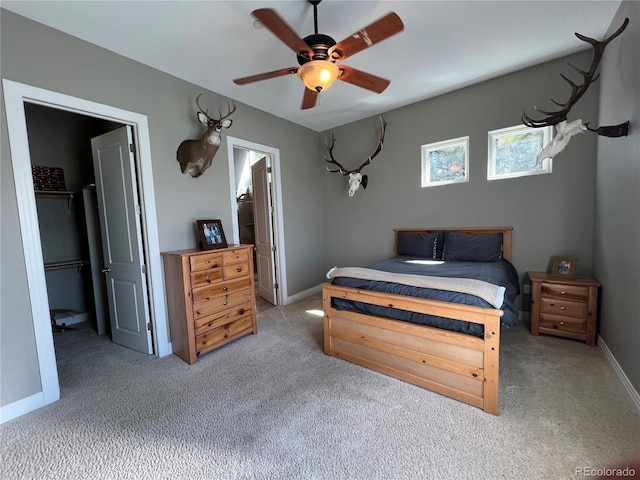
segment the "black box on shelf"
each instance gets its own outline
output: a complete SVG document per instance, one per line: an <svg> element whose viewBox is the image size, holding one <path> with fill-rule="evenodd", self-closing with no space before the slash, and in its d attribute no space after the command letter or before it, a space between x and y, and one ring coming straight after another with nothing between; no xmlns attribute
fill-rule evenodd
<svg viewBox="0 0 640 480"><path fill-rule="evenodd" d="M63 169L59 167L52 167L32 165L32 172L34 189L38 190L57 191L62 191L66 190Z"/></svg>

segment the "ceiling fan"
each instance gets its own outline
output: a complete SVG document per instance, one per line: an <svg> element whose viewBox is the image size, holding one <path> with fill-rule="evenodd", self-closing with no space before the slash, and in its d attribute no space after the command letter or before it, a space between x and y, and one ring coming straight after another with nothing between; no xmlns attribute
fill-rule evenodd
<svg viewBox="0 0 640 480"><path fill-rule="evenodd" d="M260 9L253 11L252 15L292 50L296 53L299 66L290 67L232 80L236 85L243 85L268 79L297 73L298 76L305 85L304 94L301 109L307 109L315 107L320 92L327 89L337 79L377 93L384 91L390 83L390 81L345 65L337 65L336 62L341 61L403 30L404 26L398 15L392 12L386 15L338 43L330 36L318 33L317 6L322 0L307 0L314 8L314 33L302 39L273 9Z"/></svg>

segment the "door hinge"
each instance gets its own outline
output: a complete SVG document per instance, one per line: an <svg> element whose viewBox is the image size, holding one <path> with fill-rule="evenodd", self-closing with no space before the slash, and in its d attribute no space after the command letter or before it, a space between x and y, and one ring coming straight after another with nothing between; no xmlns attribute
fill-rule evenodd
<svg viewBox="0 0 640 480"><path fill-rule="evenodd" d="M135 151L135 146L132 142L129 146L131 154L132 153L136 152Z"/></svg>
<svg viewBox="0 0 640 480"><path fill-rule="evenodd" d="M271 245L271 250L272 252L276 252L276 247L274 244L272 247Z"/></svg>
<svg viewBox="0 0 640 480"><path fill-rule="evenodd" d="M277 289L279 288L279 284L277 283L274 284L274 289L278 290Z"/></svg>
<svg viewBox="0 0 640 480"><path fill-rule="evenodd" d="M136 205L135 208L135 212L137 215L141 215L141 209L140 205Z"/></svg>
<svg viewBox="0 0 640 480"><path fill-rule="evenodd" d="M147 273L147 269L146 264L142 264L141 267L141 271L144 275L145 274Z"/></svg>
<svg viewBox="0 0 640 480"><path fill-rule="evenodd" d="M151 323L147 323L147 329L148 331L152 331L152 325Z"/></svg>
<svg viewBox="0 0 640 480"><path fill-rule="evenodd" d="M271 167L267 167L266 171L268 172L266 173L271 173L272 171Z"/></svg>

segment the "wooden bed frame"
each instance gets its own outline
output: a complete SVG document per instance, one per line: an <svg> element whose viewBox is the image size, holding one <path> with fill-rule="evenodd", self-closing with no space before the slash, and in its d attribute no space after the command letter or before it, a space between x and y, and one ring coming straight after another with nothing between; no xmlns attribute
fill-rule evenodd
<svg viewBox="0 0 640 480"><path fill-rule="evenodd" d="M357 289L329 284L323 284L324 332L324 349L326 353L469 404L494 415L498 414L500 324L502 310L463 305L452 303ZM348 311L341 311L331 307L331 301L334 297L482 324L484 325L484 338L416 324ZM395 229L395 249L397 253L398 232L453 231L476 235L503 233L503 258L511 261L511 227L476 228L445 228L437 229L409 228Z"/></svg>

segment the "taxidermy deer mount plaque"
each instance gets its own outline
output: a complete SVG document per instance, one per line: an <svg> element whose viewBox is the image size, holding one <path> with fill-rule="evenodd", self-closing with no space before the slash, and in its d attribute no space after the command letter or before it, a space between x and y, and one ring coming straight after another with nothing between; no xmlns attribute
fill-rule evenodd
<svg viewBox="0 0 640 480"><path fill-rule="evenodd" d="M622 33L630 22L626 17L620 28L607 38L602 41L598 41L575 32L577 38L592 45L594 52L592 63L588 71L581 70L572 64L568 64L574 71L583 77L583 82L579 85L575 83L564 75L559 74L571 86L571 94L569 99L563 104L552 99L551 102L562 108L554 111L546 111L533 106L536 111L547 117L540 120L535 120L528 116L523 108L522 123L530 127L537 128L549 126L556 126L557 134L549 144L538 155L537 164L541 164L546 158L552 158L564 149L573 135L589 130L603 136L614 137L626 136L628 132L629 121L613 126L604 126L594 129L589 127L589 122L583 124L581 118L567 124L567 116L570 110L584 94L592 83L598 79L596 72L607 44Z"/></svg>
<svg viewBox="0 0 640 480"><path fill-rule="evenodd" d="M223 128L229 128L233 121L227 118L234 112L236 108L235 104L228 105L228 113L223 114L218 110L219 118L213 118L208 115L208 110L205 112L199 104L200 93L196 99L196 106L199 108L196 114L199 122L206 126L207 129L200 139L196 140L185 140L179 146L177 152L177 161L179 162L182 173L189 173L192 177L197 178L211 165L213 158L217 151L221 143L221 132Z"/></svg>
<svg viewBox="0 0 640 480"><path fill-rule="evenodd" d="M379 154L382 149L385 135L386 123L380 115L380 138L376 150L360 166L355 169L351 170L346 169L338 162L334 158L332 153L336 140L332 132L330 140L325 136L325 144L330 156L330 160L325 157L325 161L338 167L338 169L329 169L327 166L327 170L332 173L340 173L345 176L348 176L349 188L349 196L352 197L362 184L363 189L366 189L368 181L367 175L362 175L361 170L367 165Z"/></svg>

